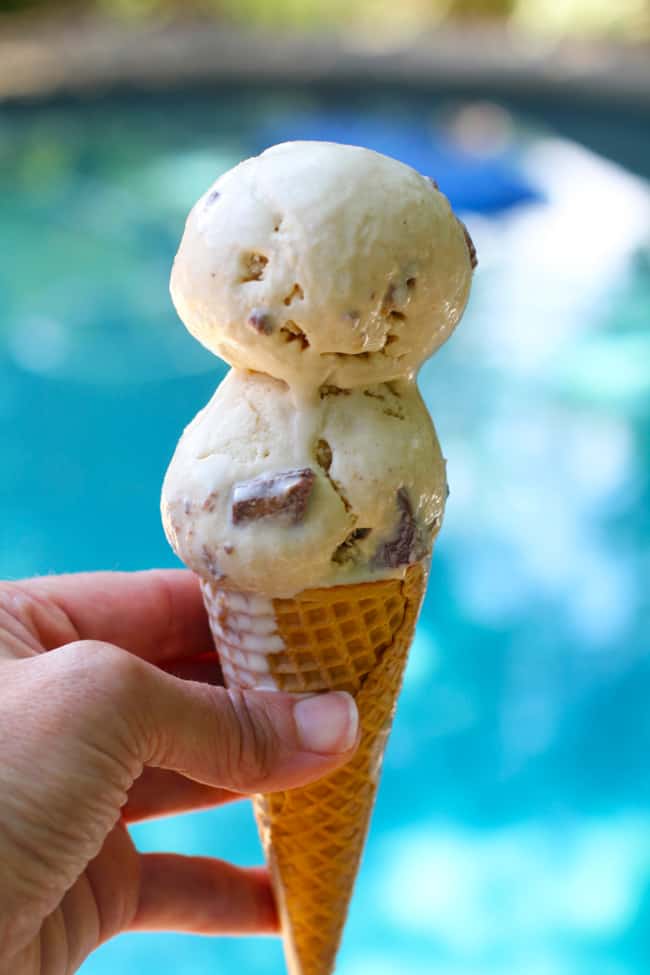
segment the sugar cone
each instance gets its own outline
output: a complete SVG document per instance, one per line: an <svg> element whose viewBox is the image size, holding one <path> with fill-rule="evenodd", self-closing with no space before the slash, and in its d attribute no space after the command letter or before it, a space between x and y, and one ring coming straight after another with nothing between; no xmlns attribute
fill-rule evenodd
<svg viewBox="0 0 650 975"><path fill-rule="evenodd" d="M403 580L394 579L303 591L291 599L273 599L221 589L210 583L203 583L203 592L227 685L242 688L269 688L302 693L328 689L346 690L355 695L360 715L361 743L354 757L346 766L309 786L284 792L257 796L254 804L259 830L273 879L281 919L288 968L291 975L328 975L332 972L375 799L381 764L426 581L422 564L411 566Z"/></svg>

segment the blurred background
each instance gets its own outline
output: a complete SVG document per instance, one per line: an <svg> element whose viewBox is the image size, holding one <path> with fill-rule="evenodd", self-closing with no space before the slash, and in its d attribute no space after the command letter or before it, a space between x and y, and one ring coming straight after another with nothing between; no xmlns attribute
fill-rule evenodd
<svg viewBox="0 0 650 975"><path fill-rule="evenodd" d="M419 380L447 458L451 495L385 767L381 791L340 957L340 975L641 975L650 961L650 192L650 0L359 0L96 0L90 3L0 0L0 437L0 574L5 577L103 568L128 570L175 563L159 526L158 501L162 476L182 428L209 397L226 368L189 337L174 314L166 289L170 267L189 206L223 170L274 142L300 137L360 143L395 156L435 178L470 228L480 258L468 311L456 335L423 369ZM221 941L173 935L132 935L105 945L83 968L84 975L244 972L277 975L283 971L280 945L271 939ZM259 861L260 851L250 809L243 805L136 827L138 846Z"/></svg>

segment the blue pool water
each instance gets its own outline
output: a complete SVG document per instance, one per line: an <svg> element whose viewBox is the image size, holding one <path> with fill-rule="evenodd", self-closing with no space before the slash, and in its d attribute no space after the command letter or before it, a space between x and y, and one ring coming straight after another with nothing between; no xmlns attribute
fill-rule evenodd
<svg viewBox="0 0 650 975"><path fill-rule="evenodd" d="M0 574L6 576L100 568L133 569L174 563L158 521L160 480L182 427L208 399L225 369L184 332L166 294L169 268L188 208L217 174L273 137L364 131L387 151L419 160L463 208L481 257L470 306L456 337L422 370L421 385L448 460L451 495L384 771L380 795L340 957L341 975L635 975L646 971L650 952L650 314L650 192L642 179L557 134L494 106L412 106L408 96L341 108L316 93L228 94L169 101L164 97L0 108L0 212L5 246L0 269L0 424L2 434ZM280 975L281 949L275 939L215 940L169 935L137 935L110 942L83 966L85 975L231 972ZM135 827L139 848L210 854L253 864L261 857L249 807L243 805Z"/></svg>

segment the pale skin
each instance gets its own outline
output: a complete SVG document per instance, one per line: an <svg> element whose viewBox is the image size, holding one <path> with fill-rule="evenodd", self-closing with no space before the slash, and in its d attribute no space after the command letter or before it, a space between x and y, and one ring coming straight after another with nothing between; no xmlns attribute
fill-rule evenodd
<svg viewBox="0 0 650 975"><path fill-rule="evenodd" d="M289 788L314 780L349 760L359 739L356 709L349 695L333 694L299 700L282 693L226 691L221 685L198 583L185 571L154 571L134 574L101 573L0 583L0 973L19 975L71 975L97 946L123 931L170 930L213 935L276 932L277 918L266 869L242 869L214 859L161 853L139 854L126 826L147 818L216 806L245 794Z"/></svg>

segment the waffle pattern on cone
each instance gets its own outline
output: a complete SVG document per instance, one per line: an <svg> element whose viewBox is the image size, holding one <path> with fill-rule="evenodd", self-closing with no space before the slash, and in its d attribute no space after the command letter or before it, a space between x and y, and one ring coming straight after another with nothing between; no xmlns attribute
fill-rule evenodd
<svg viewBox="0 0 650 975"><path fill-rule="evenodd" d="M308 787L256 797L255 811L267 859L271 867L282 920L286 954L291 975L328 975L332 972L376 794L383 753L391 725L424 588L424 574L421 564L410 567L404 580L390 580L305 591L292 599L273 599L277 628L287 649L267 654L268 667L279 690L304 691L345 688L355 694L360 713L361 743L353 759L343 768ZM233 681L233 670L226 675L231 686L251 687L254 676L240 667ZM220 619L219 632L224 633L223 607L215 612L215 594L204 591L212 622ZM213 625L218 650L221 641Z"/></svg>
<svg viewBox="0 0 650 975"><path fill-rule="evenodd" d="M390 580L371 584L306 591L293 599L273 599L278 630L287 649L269 656L269 666L278 687L284 691L305 692L336 688L355 693L376 664L378 656L393 643L404 619L404 599L401 580Z"/></svg>

